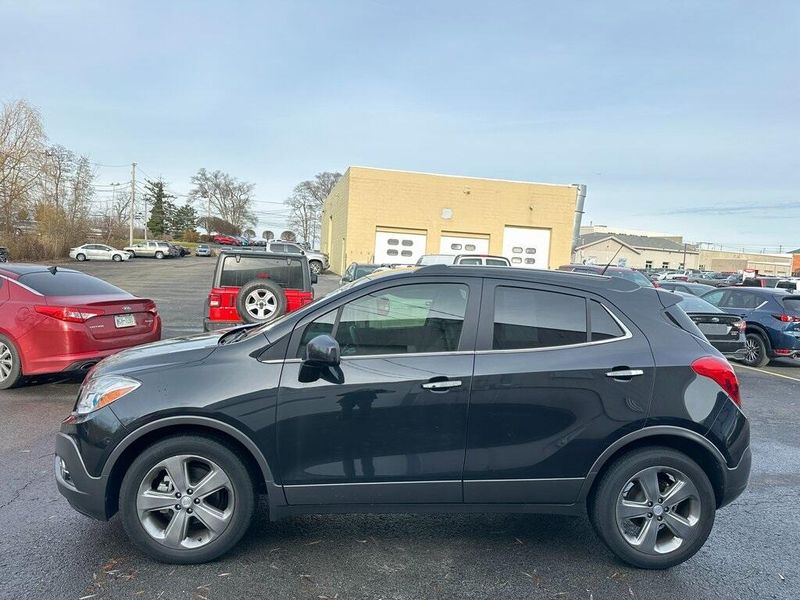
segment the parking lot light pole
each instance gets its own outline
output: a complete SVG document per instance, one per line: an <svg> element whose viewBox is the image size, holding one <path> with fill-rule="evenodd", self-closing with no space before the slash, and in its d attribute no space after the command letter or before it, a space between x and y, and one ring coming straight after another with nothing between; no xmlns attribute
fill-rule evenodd
<svg viewBox="0 0 800 600"><path fill-rule="evenodd" d="M131 187L131 199L130 214L129 237L129 244L133 245L134 225L135 204L136 196L136 164L134 161L132 164Z"/></svg>

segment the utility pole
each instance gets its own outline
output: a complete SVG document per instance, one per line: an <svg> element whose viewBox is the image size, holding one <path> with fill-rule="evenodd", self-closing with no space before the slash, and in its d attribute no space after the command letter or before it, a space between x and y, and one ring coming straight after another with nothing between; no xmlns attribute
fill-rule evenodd
<svg viewBox="0 0 800 600"><path fill-rule="evenodd" d="M131 186L131 196L130 217L129 240L129 244L133 245L134 227L135 201L136 201L136 163L134 162L132 163Z"/></svg>
<svg viewBox="0 0 800 600"><path fill-rule="evenodd" d="M144 215L144 222L143 226L144 234L144 240L147 241L148 237L148 229L147 225L148 221L147 212L147 195L143 193ZM144 182L147 183L147 180Z"/></svg>

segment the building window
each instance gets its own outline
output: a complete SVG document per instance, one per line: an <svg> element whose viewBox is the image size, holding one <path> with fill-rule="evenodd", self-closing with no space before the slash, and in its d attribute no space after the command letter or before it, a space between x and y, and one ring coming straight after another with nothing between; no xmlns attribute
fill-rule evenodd
<svg viewBox="0 0 800 600"><path fill-rule="evenodd" d="M513 247L512 249L512 253L519 254L520 254L523 252L523 248L521 247Z"/></svg>
<svg viewBox="0 0 800 600"><path fill-rule="evenodd" d="M665 262L667 261L663 262L662 263L662 268L665 269L669 269L669 262Z"/></svg>
<svg viewBox="0 0 800 600"><path fill-rule="evenodd" d="M392 238L387 240L387 244L390 245L397 245L399 244L399 240Z"/></svg>
<svg viewBox="0 0 800 600"><path fill-rule="evenodd" d="M401 241L403 246L409 247L413 245L413 240L408 239L405 239Z"/></svg>
<svg viewBox="0 0 800 600"><path fill-rule="evenodd" d="M389 256L396 256L398 255L398 251L395 249L388 249L386 253Z"/></svg>
<svg viewBox="0 0 800 600"><path fill-rule="evenodd" d="M516 264L520 264L522 263L522 259L519 257L512 257L511 259L511 263Z"/></svg>
<svg viewBox="0 0 800 600"><path fill-rule="evenodd" d="M646 270L651 270L653 266L653 265L652 261L649 260L645 262L645 266Z"/></svg>
<svg viewBox="0 0 800 600"><path fill-rule="evenodd" d="M464 248L465 248L466 251L474 251L476 250L476 246L473 244L466 244Z"/></svg>
<svg viewBox="0 0 800 600"><path fill-rule="evenodd" d="M535 259L533 258L526 258L525 261L526 264L535 264Z"/></svg>
<svg viewBox="0 0 800 600"><path fill-rule="evenodd" d="M404 250L401 252L401 256L408 257L412 256L413 253L409 250Z"/></svg>
<svg viewBox="0 0 800 600"><path fill-rule="evenodd" d="M536 248L526 248L525 251L526 254L536 254Z"/></svg>
<svg viewBox="0 0 800 600"><path fill-rule="evenodd" d="M679 266L679 269L682 270L685 268L684 264L682 261Z"/></svg>
<svg viewBox="0 0 800 600"><path fill-rule="evenodd" d="M462 245L461 244L453 243L449 247L453 250L460 250L462 249Z"/></svg>

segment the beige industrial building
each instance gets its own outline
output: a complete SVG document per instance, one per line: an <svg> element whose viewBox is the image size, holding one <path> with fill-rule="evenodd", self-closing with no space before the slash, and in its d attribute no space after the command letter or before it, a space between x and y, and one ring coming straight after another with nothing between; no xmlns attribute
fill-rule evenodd
<svg viewBox="0 0 800 600"><path fill-rule="evenodd" d="M661 237L646 235L637 235L604 231L595 231L587 232L587 228L581 228L581 234L576 245L573 260L578 263L599 264L612 264L616 266L626 266L630 268L654 270L667 269L695 269L699 267L699 257L700 253L696 247L683 242L680 236Z"/></svg>
<svg viewBox="0 0 800 600"><path fill-rule="evenodd" d="M332 271L342 273L351 262L369 263L414 264L423 254L449 254L476 253L504 255L516 266L541 269L554 268L570 262L573 241L576 209L585 196L585 186L535 183L432 174L351 166L342 176L325 201L321 226L321 249L329 255Z"/></svg>
<svg viewBox="0 0 800 600"><path fill-rule="evenodd" d="M747 270L757 271L759 275L788 276L792 275L792 254L774 254L712 250L700 249L699 263L701 269L723 272L737 272Z"/></svg>

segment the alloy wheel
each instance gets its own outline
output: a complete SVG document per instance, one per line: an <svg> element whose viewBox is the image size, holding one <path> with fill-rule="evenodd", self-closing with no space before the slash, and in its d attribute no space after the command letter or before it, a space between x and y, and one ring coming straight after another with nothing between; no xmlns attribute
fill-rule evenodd
<svg viewBox="0 0 800 600"><path fill-rule="evenodd" d="M747 337L745 341L745 358L746 362L754 364L760 360L760 348L756 340L751 337Z"/></svg>
<svg viewBox="0 0 800 600"><path fill-rule="evenodd" d="M9 347L0 341L0 381L4 381L9 377L14 367L13 356Z"/></svg>
<svg viewBox="0 0 800 600"><path fill-rule="evenodd" d="M175 549L192 549L204 546L221 535L231 522L235 507L233 486L227 474L214 462L196 455L177 455L161 461L150 470L140 484L136 500L137 515L142 526L149 536L164 546Z"/></svg>
<svg viewBox="0 0 800 600"><path fill-rule="evenodd" d="M322 270L322 267L320 263L316 261L312 261L310 264L310 271L315 274L320 274Z"/></svg>
<svg viewBox="0 0 800 600"><path fill-rule="evenodd" d="M252 317L258 320L266 320L273 316L277 310L278 306L278 302L276 297L270 290L264 289L255 289L246 296L245 303L245 308Z"/></svg>
<svg viewBox="0 0 800 600"><path fill-rule="evenodd" d="M699 492L694 484L685 474L674 468L663 466L653 466L641 470L628 480L618 497L616 509L616 520L618 529L627 543L641 552L653 555L667 554L690 542L698 533L701 516L701 504Z"/></svg>

